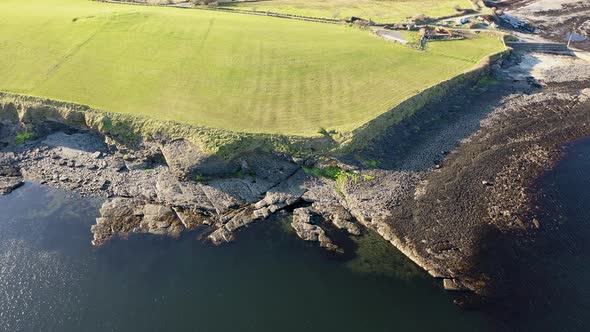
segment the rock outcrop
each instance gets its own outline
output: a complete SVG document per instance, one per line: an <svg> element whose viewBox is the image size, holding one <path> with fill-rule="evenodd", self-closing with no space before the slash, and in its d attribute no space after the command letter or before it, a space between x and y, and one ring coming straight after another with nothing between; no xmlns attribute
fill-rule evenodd
<svg viewBox="0 0 590 332"><path fill-rule="evenodd" d="M5 144L0 153L0 193L9 193L25 179L106 198L93 229L94 245L101 245L114 236L125 236L137 232L174 236L186 231L204 229L204 237L219 245L233 241L239 231L280 211L293 211L292 227L301 239L315 242L330 251L342 252L332 233L336 228L354 236L362 234L365 228L374 230L433 276L445 279L445 288L467 290L487 295L499 276L479 265L491 234L539 230L541 223L530 213L534 197L527 191L532 182L559 157L559 145L566 141L590 134L590 92L578 88L588 82L576 81L575 86L558 85L561 92L504 98L501 106L482 125L482 129L453 152L436 155L436 167L415 169L411 168L371 169L329 161L347 171L330 179L314 176L313 160L300 160L284 154L259 151L255 148L226 160L206 153L199 145L187 140L162 136L126 144L92 128L98 126L80 113L61 113L53 109L32 108L23 112L10 104L0 105L0 143ZM37 131L30 141L16 143L15 135L24 129ZM427 153L429 163L435 160Z"/></svg>
<svg viewBox="0 0 590 332"><path fill-rule="evenodd" d="M146 203L140 199L128 198L119 198L121 197L105 201L100 210L101 215L96 221L96 225L93 225L92 230L94 237L92 243L95 245L100 245L115 235L124 236L134 232L151 233L151 234L177 236L185 229L182 222L173 209L169 207L160 205Z"/></svg>
<svg viewBox="0 0 590 332"><path fill-rule="evenodd" d="M22 175L20 171L17 167L7 166L0 166L0 195L4 195L10 193L15 189L22 185L24 182Z"/></svg>
<svg viewBox="0 0 590 332"><path fill-rule="evenodd" d="M14 153L4 153L0 152L0 195L5 195L10 193L24 183L24 179L21 172L20 167L16 164L15 159ZM0 140L2 137L0 135Z"/></svg>
<svg viewBox="0 0 590 332"><path fill-rule="evenodd" d="M240 169L240 165L236 163L226 162L216 157L207 154L198 146L183 139L179 139L162 145L161 150L164 158L172 173L177 176L183 178L194 178L198 176L205 177L217 176L236 172Z"/></svg>
<svg viewBox="0 0 590 332"><path fill-rule="evenodd" d="M307 208L299 208L294 210L293 219L291 225L301 239L308 241L319 242L320 246L328 250L338 252L343 251L338 246L334 244L323 229L313 221L313 213L311 209Z"/></svg>

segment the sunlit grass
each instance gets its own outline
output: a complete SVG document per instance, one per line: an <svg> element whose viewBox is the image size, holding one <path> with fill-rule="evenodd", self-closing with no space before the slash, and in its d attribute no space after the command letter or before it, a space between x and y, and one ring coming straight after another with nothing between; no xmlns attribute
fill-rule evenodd
<svg viewBox="0 0 590 332"><path fill-rule="evenodd" d="M419 91L471 68L483 57L503 48L499 41L489 37L463 41L432 44L423 52L385 41L357 28L274 18L195 10L110 4L83 0L2 0L0 8L0 90L79 103L110 111L237 131L308 135L317 135L319 129L349 131L369 121Z"/></svg>

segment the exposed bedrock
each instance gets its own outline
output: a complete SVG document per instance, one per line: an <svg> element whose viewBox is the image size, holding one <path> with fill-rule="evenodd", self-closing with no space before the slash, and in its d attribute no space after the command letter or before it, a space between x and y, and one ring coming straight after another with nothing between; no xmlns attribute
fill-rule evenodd
<svg viewBox="0 0 590 332"><path fill-rule="evenodd" d="M24 180L21 173L19 168L14 166L6 165L0 165L0 195L10 194L12 191L22 185Z"/></svg>
<svg viewBox="0 0 590 332"><path fill-rule="evenodd" d="M208 156L200 147L185 140L179 139L166 144L162 145L161 150L162 154L166 161L170 169L176 176L183 177L208 176L216 176L236 172L240 170L240 165L236 162L228 162L214 156Z"/></svg>
<svg viewBox="0 0 590 332"><path fill-rule="evenodd" d="M339 249L326 234L325 230L320 227L317 221L314 221L314 217L316 216L311 208L299 208L294 210L293 219L291 225L295 230L298 236L305 241L319 242L320 246L332 251L342 251Z"/></svg>
<svg viewBox="0 0 590 332"><path fill-rule="evenodd" d="M101 217L96 219L96 224L91 228L94 235L93 245L99 245L110 238L113 234L127 234L133 232L141 232L162 235L166 234L174 236L178 236L184 229L184 224L172 208L165 206L147 203L139 199L125 198L120 197L106 201L100 209Z"/></svg>
<svg viewBox="0 0 590 332"><path fill-rule="evenodd" d="M25 138L25 142L11 145L2 152L3 162L0 177L3 192L8 192L27 179L65 189L75 190L84 195L98 195L106 198L96 224L92 229L94 236L93 244L100 245L114 236L123 236L137 232L176 236L185 231L205 226L208 239L217 244L234 241L236 232L254 222L265 220L278 211L295 208L298 204L304 206L315 219L327 222L354 235L361 235L361 229L350 213L339 204L332 181L319 179L306 173L300 165L307 161L285 155L255 151L230 161L210 157L193 144L185 140L147 141L133 148L114 142L111 138L86 128L76 128L65 124L57 125L50 119L51 125L36 120L34 128L42 128ZM305 239L316 241L328 250L341 251L331 242L320 221L312 226L314 235ZM8 125L13 127L3 139L14 142L14 135L30 124L19 120ZM294 221L293 226L296 231L301 231L301 223Z"/></svg>
<svg viewBox="0 0 590 332"><path fill-rule="evenodd" d="M453 280L454 288L459 287L485 295L501 294L507 277L502 274L502 267L511 257L497 257L499 238L521 241L517 237L533 235L535 230L541 227L535 213L534 195L530 190L534 182L560 157L560 146L567 141L590 135L590 102L587 91L577 94L551 93L517 97L509 101L482 123L482 129L450 155L439 170L430 173L417 188L412 213L401 222L390 221L395 234L407 240L406 245L412 248L422 260L422 265L432 267L431 274Z"/></svg>
<svg viewBox="0 0 590 332"><path fill-rule="evenodd" d="M33 112L18 110L10 104L4 105L0 140L8 145L1 152L0 182L2 193L8 193L27 179L65 189L75 190L84 195L98 195L106 198L96 224L92 229L95 245L101 245L113 236L138 232L176 236L182 232L204 226L209 239L216 244L233 241L236 232L254 222L266 219L276 212L302 202L302 197L317 180L303 171L300 164L307 161L286 155L256 151L228 160L213 156L203 151L201 147L186 140L163 138L129 146L87 126L83 120L64 120L52 113L54 109L49 107L45 115L38 108ZM351 233L359 234L360 230L346 217L334 218L336 226L350 229Z"/></svg>
<svg viewBox="0 0 590 332"><path fill-rule="evenodd" d="M346 164L326 157L304 159L254 148L226 157L212 155L190 140L154 132L149 140L125 136L131 124L117 125L103 120L98 126L90 115L37 105L31 110L8 103L0 105L0 192L8 193L27 179L88 195L103 196L105 200L93 230L95 245L101 245L113 237L137 232L174 236L197 229L203 237L218 245L233 241L241 230L256 222L263 222L279 211L293 212L291 225L297 236L335 252L343 251L330 232L337 228L355 237L367 229L374 230L433 276L445 279L445 287L456 290L470 290L483 295L491 295L502 287L501 262L493 258L496 238L512 239L512 234L530 234L542 227L532 211L534 196L529 191L530 186L559 156L559 146L564 142L590 134L589 90L580 90L590 82L576 77L569 68L541 67L533 78L539 85L559 92L542 91L532 95L512 94L517 83L526 85L527 92L534 91L528 83L533 64L546 60L534 57L517 65L509 64L493 69L502 75L509 69L513 74L491 87L477 87L471 90L491 90L494 98L479 102L477 112L470 113L468 121L452 124L463 137L488 114L480 129L451 153L441 153L441 146L448 152L461 137L447 133L433 136L453 141L442 145L420 142L420 161L403 159L403 152L415 153L410 148L391 150L396 135L385 134L375 152L389 153L388 169L369 168L355 163ZM453 104L442 101L427 106L417 119L428 118L445 110L467 102L461 98ZM331 166L340 173L318 175ZM420 134L420 130L408 132L402 139ZM459 112L451 112L451 117L464 116ZM396 157L410 167L394 162ZM481 92L469 92L469 99Z"/></svg>

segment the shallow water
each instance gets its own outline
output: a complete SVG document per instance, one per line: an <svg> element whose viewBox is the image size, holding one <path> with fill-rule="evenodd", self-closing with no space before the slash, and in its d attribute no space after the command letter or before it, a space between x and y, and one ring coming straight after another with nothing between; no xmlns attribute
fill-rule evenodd
<svg viewBox="0 0 590 332"><path fill-rule="evenodd" d="M0 331L344 331L424 331L428 330L483 331L489 324L481 313L461 311L435 281L404 266L407 262L387 263L403 271L397 274L369 263L376 257L361 258L362 264L329 259L317 246L298 240L293 233L285 232L280 220L266 222L241 233L236 243L216 248L196 240L193 233L176 240L139 234L126 240L113 240L101 248L92 248L90 228L101 202L94 199L82 198L60 191L29 183L10 195L0 198ZM362 273L350 267L359 265L372 273Z"/></svg>

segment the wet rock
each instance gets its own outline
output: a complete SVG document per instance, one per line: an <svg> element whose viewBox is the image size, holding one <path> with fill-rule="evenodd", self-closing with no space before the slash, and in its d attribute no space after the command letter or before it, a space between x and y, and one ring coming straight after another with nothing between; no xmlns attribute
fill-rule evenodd
<svg viewBox="0 0 590 332"><path fill-rule="evenodd" d="M23 178L21 176L17 177L0 177L0 195L5 195L10 193L19 187L24 184Z"/></svg>
<svg viewBox="0 0 590 332"><path fill-rule="evenodd" d="M218 245L225 243L232 242L235 238L234 234L225 228L223 227L218 229L212 233L208 236L208 239L211 240L213 244Z"/></svg>
<svg viewBox="0 0 590 332"><path fill-rule="evenodd" d="M450 279L443 279L443 288L448 291L462 291L467 290L455 281L456 280Z"/></svg>
<svg viewBox="0 0 590 332"><path fill-rule="evenodd" d="M235 232L237 230L250 224L255 220L253 217L251 208L246 208L237 211L231 214L231 219L224 225L227 230L231 232Z"/></svg>
<svg viewBox="0 0 590 332"><path fill-rule="evenodd" d="M279 192L270 192L266 194L265 198L255 204L253 208L257 209L253 212L255 216L267 218L269 215L274 213L288 206L290 206L296 203L300 200L301 195L295 195L291 193Z"/></svg>
<svg viewBox="0 0 590 332"><path fill-rule="evenodd" d="M100 210L100 217L96 219L96 224L92 226L91 230L93 234L93 239L92 244L97 246L102 244L113 236L118 234L123 235L127 234L138 228L142 220L143 208L143 202L137 199L121 198L116 198L111 200L107 200L102 206Z"/></svg>
<svg viewBox="0 0 590 332"><path fill-rule="evenodd" d="M14 162L13 155L3 155L0 153L0 171L0 195L5 195L11 193L15 189L21 186L24 182L23 176L19 167L10 164Z"/></svg>
<svg viewBox="0 0 590 332"><path fill-rule="evenodd" d="M253 209L250 205L246 207L232 211L219 217L219 222L217 223L218 229L211 233L208 238L216 245L233 241L235 238L235 233L240 229L247 226L257 220L253 214Z"/></svg>
<svg viewBox="0 0 590 332"><path fill-rule="evenodd" d="M96 224L92 226L92 232L94 236L92 243L94 245L100 245L115 235L125 236L132 232L137 232L157 234L161 235L166 234L172 236L178 236L184 229L182 223L173 210L169 207L155 204L147 203L139 199L118 197L107 201L103 204L100 210L101 216L96 219Z"/></svg>
<svg viewBox="0 0 590 332"><path fill-rule="evenodd" d="M340 229L346 230L349 234L357 236L362 234L361 225L356 220L354 216L345 208L341 202L344 198L341 196L342 192L336 187L335 183L321 180L317 180L306 184L308 191L301 197L304 201L312 203L310 208L312 212L319 215L325 220L332 222L333 225Z"/></svg>
<svg viewBox="0 0 590 332"><path fill-rule="evenodd" d="M201 214L183 208L177 207L172 208L183 225L186 230L192 230L196 228L201 225L210 224L205 217Z"/></svg>
<svg viewBox="0 0 590 332"><path fill-rule="evenodd" d="M178 218L175 212L170 207L153 204L146 204L143 209L143 217L140 226L141 230L154 234L164 235L162 234L178 235L182 232L183 228L181 221Z"/></svg>
<svg viewBox="0 0 590 332"><path fill-rule="evenodd" d="M264 207L256 210L253 212L253 218L258 219L267 219L271 214L270 210L268 208Z"/></svg>
<svg viewBox="0 0 590 332"><path fill-rule="evenodd" d="M313 224L312 219L313 212L308 208L299 208L294 210L293 219L291 225L301 239L306 241L319 242L320 246L328 250L336 252L342 252L342 249L335 245L320 226Z"/></svg>
<svg viewBox="0 0 590 332"><path fill-rule="evenodd" d="M359 225L354 221L354 218L349 212L342 208L340 208L337 212L333 211L330 216L330 219L335 226L340 229L346 230L349 234L357 236L361 236L361 229Z"/></svg>

